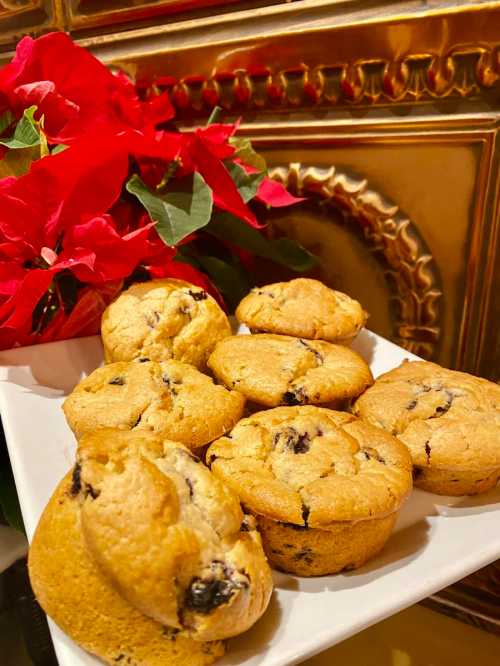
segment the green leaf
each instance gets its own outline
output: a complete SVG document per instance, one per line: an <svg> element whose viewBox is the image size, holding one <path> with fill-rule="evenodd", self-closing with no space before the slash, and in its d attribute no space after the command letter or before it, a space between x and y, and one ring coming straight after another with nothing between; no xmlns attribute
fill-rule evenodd
<svg viewBox="0 0 500 666"><path fill-rule="evenodd" d="M137 175L133 175L126 185L127 191L136 196L146 209L152 219L157 222L156 229L159 235L167 246L174 246L191 233L207 225L211 217L213 204L212 191L199 173L195 172L193 174L177 180L172 181L166 192L152 192Z"/></svg>
<svg viewBox="0 0 500 666"><path fill-rule="evenodd" d="M229 213L218 213L205 230L219 239L228 241L245 249L258 256L269 259L279 264L290 268L298 272L308 271L318 263L318 259L299 244L291 239L283 238L268 241L260 232Z"/></svg>
<svg viewBox="0 0 500 666"><path fill-rule="evenodd" d="M40 136L37 123L34 119L34 115L37 109L37 106L32 106L24 110L23 116L17 124L13 136L8 139L0 139L0 144L6 146L10 149L22 149L35 146L40 144Z"/></svg>
<svg viewBox="0 0 500 666"><path fill-rule="evenodd" d="M267 172L267 167L265 159L253 149L251 142L248 138L232 137L229 140L230 144L235 147L236 151L234 155L235 158L239 158L243 163L256 168L260 171Z"/></svg>
<svg viewBox="0 0 500 666"><path fill-rule="evenodd" d="M245 271L238 263L230 264L216 257L210 256L200 256L196 259L223 295L230 308L234 310L237 305L241 300L249 291L252 286Z"/></svg>
<svg viewBox="0 0 500 666"><path fill-rule="evenodd" d="M0 179L9 176L21 176L28 172L32 162L40 158L40 150L38 146L35 146L16 150L10 150L5 154L4 158L0 160Z"/></svg>
<svg viewBox="0 0 500 666"><path fill-rule="evenodd" d="M209 117L207 122L207 126L217 122L218 119L222 110L223 109L219 106L215 106L212 111Z"/></svg>
<svg viewBox="0 0 500 666"><path fill-rule="evenodd" d="M15 118L13 114L8 110L7 109L0 117L0 134L1 134L14 122Z"/></svg>
<svg viewBox="0 0 500 666"><path fill-rule="evenodd" d="M192 256L183 250L191 244L187 244L178 248L177 252L173 260L182 263L187 264L194 267L199 269L200 265L198 261Z"/></svg>
<svg viewBox="0 0 500 666"><path fill-rule="evenodd" d="M70 146L67 145L62 143L57 145L52 149L51 154L54 155L64 151L65 150Z"/></svg>
<svg viewBox="0 0 500 666"><path fill-rule="evenodd" d="M225 165L231 176L233 181L238 189L243 200L246 203L254 197L260 184L265 176L265 172L260 172L249 174L238 164L228 161Z"/></svg>

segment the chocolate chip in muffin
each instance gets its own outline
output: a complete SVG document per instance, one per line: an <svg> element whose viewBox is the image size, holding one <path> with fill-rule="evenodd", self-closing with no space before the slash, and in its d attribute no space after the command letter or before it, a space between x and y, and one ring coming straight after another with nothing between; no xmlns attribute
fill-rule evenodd
<svg viewBox="0 0 500 666"><path fill-rule="evenodd" d="M304 504L302 504L302 516L304 523L304 527L308 529L308 520L310 512L310 508L308 507Z"/></svg>
<svg viewBox="0 0 500 666"><path fill-rule="evenodd" d="M406 409L409 411L410 411L416 408L417 404L417 400L415 399L414 399L407 405Z"/></svg>
<svg viewBox="0 0 500 666"><path fill-rule="evenodd" d="M280 439L284 439L284 447L295 454L303 454L309 451L310 447L310 438L308 433L301 433L292 427L287 427L286 429L275 434L273 442L275 446L279 443Z"/></svg>
<svg viewBox="0 0 500 666"><path fill-rule="evenodd" d="M201 291L197 292L190 290L189 289L188 294L196 301L201 301L207 299L208 295L205 291Z"/></svg>
<svg viewBox="0 0 500 666"><path fill-rule="evenodd" d="M441 416L447 412L451 407L454 399L454 395L450 390L445 390L445 398L446 400L445 404L437 407L434 415L429 418L437 418Z"/></svg>
<svg viewBox="0 0 500 666"><path fill-rule="evenodd" d="M207 462L208 467L210 468L213 463L218 459L218 456L214 454L213 454L208 457Z"/></svg>
<svg viewBox="0 0 500 666"><path fill-rule="evenodd" d="M189 489L189 495L190 499L193 499L194 495L194 490L192 481L188 478L185 478L185 481Z"/></svg>
<svg viewBox="0 0 500 666"><path fill-rule="evenodd" d="M159 323L160 319L160 315L158 311L153 311L152 315L150 314L146 314L145 317L147 323L150 328L155 328L155 326Z"/></svg>
<svg viewBox="0 0 500 666"><path fill-rule="evenodd" d="M146 357L142 357L138 359L138 362L141 363L150 362L150 359Z"/></svg>
<svg viewBox="0 0 500 666"><path fill-rule="evenodd" d="M116 385L123 386L125 383L125 378L120 376L117 376L109 380L108 384L112 385Z"/></svg>
<svg viewBox="0 0 500 666"><path fill-rule="evenodd" d="M292 559L296 561L303 561L309 564L313 563L314 554L311 548L307 547L304 547L293 554Z"/></svg>
<svg viewBox="0 0 500 666"><path fill-rule="evenodd" d="M429 444L429 442L428 440L425 444L425 452L427 459L427 464L430 464L431 448Z"/></svg>
<svg viewBox="0 0 500 666"><path fill-rule="evenodd" d="M253 293L259 295L264 295L269 297L270 298L275 298L275 296L273 293L256 288L255 288L250 291Z"/></svg>
<svg viewBox="0 0 500 666"><path fill-rule="evenodd" d="M177 396L178 394L177 390L174 388L173 384L177 384L181 383L181 382L174 380L171 379L168 375L164 374L162 377L162 382L166 385L170 392L172 396Z"/></svg>
<svg viewBox="0 0 500 666"><path fill-rule="evenodd" d="M282 398L282 404L289 406L293 406L305 404L307 403L307 396L303 388L299 388L292 391L286 391Z"/></svg>
<svg viewBox="0 0 500 666"><path fill-rule="evenodd" d="M132 429L137 427L140 423L142 418L142 414L139 414L139 415L134 424L132 427Z"/></svg>
<svg viewBox="0 0 500 666"><path fill-rule="evenodd" d="M362 452L366 460L370 460L374 459L381 463L385 465L386 463L385 459L374 449L370 447L362 448Z"/></svg>
<svg viewBox="0 0 500 666"><path fill-rule="evenodd" d="M189 316L190 319L191 317L191 307L187 304L180 307L179 306L178 313L180 314Z"/></svg>
<svg viewBox="0 0 500 666"><path fill-rule="evenodd" d="M85 489L84 494L85 498L89 497L89 496L94 500L98 498L100 494L101 491L99 490L94 489L90 484L86 483L85 484Z"/></svg>
<svg viewBox="0 0 500 666"><path fill-rule="evenodd" d="M180 629L172 627L165 627L167 626L163 627L162 632L163 636L172 641L176 641L177 635L180 631Z"/></svg>
<svg viewBox="0 0 500 666"><path fill-rule="evenodd" d="M197 577L191 581L185 597L184 604L187 609L200 613L207 614L219 606L229 601L235 592L235 588L231 580L208 579L201 579Z"/></svg>
<svg viewBox="0 0 500 666"><path fill-rule="evenodd" d="M82 486L81 481L81 463L76 463L73 469L72 478L72 482L70 490L70 494L75 497L80 491Z"/></svg>

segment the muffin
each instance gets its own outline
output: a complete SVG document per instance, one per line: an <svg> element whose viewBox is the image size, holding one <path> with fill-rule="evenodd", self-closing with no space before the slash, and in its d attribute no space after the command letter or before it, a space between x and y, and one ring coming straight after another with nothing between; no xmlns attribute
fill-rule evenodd
<svg viewBox="0 0 500 666"><path fill-rule="evenodd" d="M178 279L163 279L133 285L121 294L105 311L102 318L101 332L106 362L128 361L139 358L161 361L172 359L191 364L201 369L205 367L207 359L217 341L231 334L231 328L227 317L214 299L201 288Z"/></svg>
<svg viewBox="0 0 500 666"><path fill-rule="evenodd" d="M73 490L80 500L81 526L87 548L107 578L125 599L145 615L163 624L188 633L197 640L225 639L247 630L265 612L272 590L271 572L262 549L260 537L251 519L246 521L236 494L224 485L183 445L163 440L148 432L128 432L105 429L84 437L79 443Z"/></svg>
<svg viewBox="0 0 500 666"><path fill-rule="evenodd" d="M412 489L411 460L407 448L385 431L349 414L312 406L277 408L255 414L239 422L229 435L214 442L208 449L207 461L215 475L239 494L243 506L256 517L266 553L272 565L278 569L303 576L325 575L359 567L381 550L390 535L399 510Z"/></svg>
<svg viewBox="0 0 500 666"><path fill-rule="evenodd" d="M63 409L69 425L77 439L98 428L111 427L140 432L151 431L160 436L180 442L191 448L201 447L230 430L242 415L245 399L241 393L227 390L222 386L215 385L211 379L190 365L171 360L159 363L151 361L116 362L97 369L79 383L63 404Z"/></svg>
<svg viewBox="0 0 500 666"><path fill-rule="evenodd" d="M237 319L249 327L251 331L288 335L308 339L320 339L332 342L349 343L365 324L367 316L359 302L341 292L333 290L315 279L299 278L290 281L277 283L255 288L241 301L236 311Z"/></svg>
<svg viewBox="0 0 500 666"><path fill-rule="evenodd" d="M110 582L90 553L85 541L81 526L80 495L74 492L75 484L69 473L58 486L41 517L30 549L28 562L31 585L38 601L44 610L65 633L81 647L97 656L107 665L132 664L136 666L207 666L224 654L224 645L220 642L202 642L191 639L175 628L167 627L145 615L127 601Z"/></svg>
<svg viewBox="0 0 500 666"><path fill-rule="evenodd" d="M408 448L413 459L415 485L430 492L447 495L470 495L484 492L496 485L500 476L500 386L484 379L460 372L448 370L429 362L405 362L399 367L379 377L373 386L357 400L353 408L354 413L398 437Z"/></svg>
<svg viewBox="0 0 500 666"><path fill-rule="evenodd" d="M373 380L368 364L355 352L344 346L321 341L313 341L285 336L265 334L230 336L217 344L209 359L208 364L216 378L228 388L236 389L254 403L267 406L336 403L358 396L364 389L372 384Z"/></svg>

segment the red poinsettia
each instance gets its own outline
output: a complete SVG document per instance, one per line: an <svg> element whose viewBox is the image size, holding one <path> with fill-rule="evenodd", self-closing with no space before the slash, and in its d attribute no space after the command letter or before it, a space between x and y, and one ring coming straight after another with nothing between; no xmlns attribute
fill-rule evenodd
<svg viewBox="0 0 500 666"><path fill-rule="evenodd" d="M0 112L9 110L19 118L25 108L36 105L38 119L43 115L45 133L55 143L69 144L79 137L96 131L113 133L128 128L143 129L171 119L174 113L167 94L153 95L144 101L139 99L134 86L124 74L114 75L86 50L78 46L64 33L50 33L35 40L26 36L19 42L13 61L0 71Z"/></svg>
<svg viewBox="0 0 500 666"><path fill-rule="evenodd" d="M0 179L0 348L97 333L102 312L126 282L139 275L142 279L175 276L199 284L222 302L215 281L229 300L236 298L231 292L238 280L248 283L244 267L250 268L254 253L303 271L313 261L307 252L286 239L267 241L258 229L260 225L249 203L252 198L268 206L282 206L297 202L281 185L268 179L264 162L253 150L248 141L235 138L237 124L213 124L187 132L164 131L156 126L173 116L167 94L140 97L126 76L111 74L101 63L62 34L51 34L36 40L25 38L19 43L14 60L0 71L0 114L7 112L4 132L15 130L12 138L2 141L8 155L25 144L16 137L29 133L31 144L43 146L42 155L24 175ZM218 256L206 255L204 247L221 249Z"/></svg>

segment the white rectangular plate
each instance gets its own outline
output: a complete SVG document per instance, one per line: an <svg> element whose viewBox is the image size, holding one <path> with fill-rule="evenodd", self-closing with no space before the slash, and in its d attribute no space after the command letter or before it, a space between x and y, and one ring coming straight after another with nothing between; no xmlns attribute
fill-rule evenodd
<svg viewBox="0 0 500 666"><path fill-rule="evenodd" d="M381 554L359 570L334 576L310 579L275 573L276 590L267 613L250 632L229 642L228 653L219 666L279 666L295 664L416 602L500 557L500 486L489 493L471 498L449 498L415 491L402 510L395 532ZM76 445L60 408L64 397L82 377L102 363L102 348L98 336L0 352L0 409L27 532L30 539L39 517L54 488L73 463ZM369 362L375 376L396 366L405 358L416 359L409 353L369 331L363 331L353 346ZM51 623L51 629L60 666L96 666L99 661L81 650Z"/></svg>

